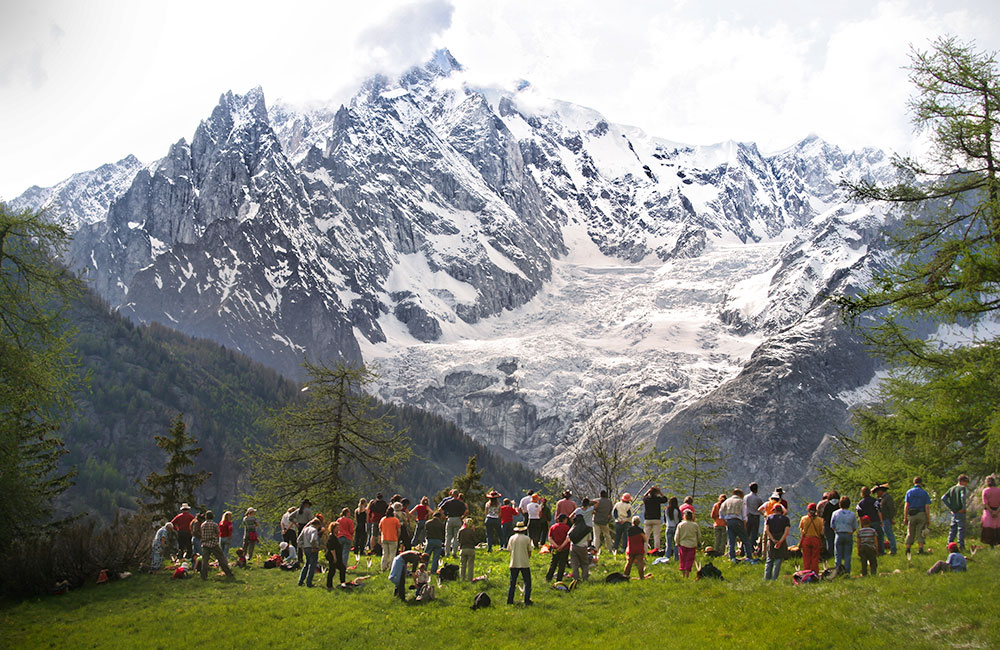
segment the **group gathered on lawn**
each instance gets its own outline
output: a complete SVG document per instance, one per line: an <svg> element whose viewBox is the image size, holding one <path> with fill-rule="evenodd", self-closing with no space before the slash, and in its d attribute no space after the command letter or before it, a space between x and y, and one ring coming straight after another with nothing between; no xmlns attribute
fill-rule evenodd
<svg viewBox="0 0 1000 650"><path fill-rule="evenodd" d="M801 568L792 575L795 584L850 574L856 548L862 576L877 576L880 555L898 553L895 527L900 520L905 554L925 554L925 536L931 521L932 499L917 476L898 508L887 483L862 488L854 508L850 498L832 490L807 506L794 535L790 509L781 486L764 500L756 483L719 496L709 512L714 536L708 539L697 522L693 497L667 496L655 485L636 500L627 491L615 502L606 491L577 501L568 489L551 508L547 499L531 489L517 501L492 491L486 494L481 521L472 518L464 495L453 489L436 507L425 495L415 505L399 495L361 499L353 510L345 506L336 518L313 512L309 499L287 509L281 518L279 551L262 559L263 567L298 571L298 586L313 587L321 549L325 550L327 588L355 588L373 573L386 573L403 601L412 588L417 602L432 600L442 580L478 581L475 571L477 553L509 552L508 604L513 604L519 580L523 582L523 603L532 604L531 553L551 555L545 580L564 591L589 578L592 564L623 562L622 569L606 576L608 582L629 580L635 568L638 580L650 577L646 565L676 563L682 576L690 577L699 549L709 559L726 555L731 562L764 563L764 580L778 580L784 559L801 558ZM232 579L234 514L226 510L218 520L211 509L195 514L186 502L178 514L159 528L153 538L151 570L171 569L175 578L196 570L206 580L210 567L217 564L220 574ZM950 517L947 557L935 563L927 572L964 571L967 510L972 494L965 474L940 498ZM981 493L981 542L991 548L1000 543L1000 493L995 476L989 476ZM253 561L260 538L256 509L250 507L242 514L242 542L235 549L235 565L245 567ZM357 571L364 557L368 561L363 574L348 582L347 571ZM458 559L458 565L441 564L443 556ZM705 576L721 575L708 563ZM830 559L834 564L821 570L821 562Z"/></svg>

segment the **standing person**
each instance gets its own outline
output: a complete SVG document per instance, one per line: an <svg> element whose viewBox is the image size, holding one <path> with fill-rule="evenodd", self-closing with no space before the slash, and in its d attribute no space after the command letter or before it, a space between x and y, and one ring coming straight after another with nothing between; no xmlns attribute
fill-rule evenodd
<svg viewBox="0 0 1000 650"><path fill-rule="evenodd" d="M895 555L897 551L897 543L895 538L893 525L896 513L896 509L892 495L888 491L889 487L887 483L878 485L874 489L877 497L879 510L882 518L882 525L884 534L890 545L889 549L890 555Z"/></svg>
<svg viewBox="0 0 1000 650"><path fill-rule="evenodd" d="M364 553L368 537L367 520L368 520L367 503L366 499L361 498L354 512L355 522L355 537L353 546L354 550L357 555Z"/></svg>
<svg viewBox="0 0 1000 650"><path fill-rule="evenodd" d="M765 522L766 547L765 552L766 557L765 564L765 580L777 580L780 574L780 570L783 559L787 551L787 538L790 531L790 521L784 513L785 509L780 504L774 507L774 511Z"/></svg>
<svg viewBox="0 0 1000 650"><path fill-rule="evenodd" d="M414 550L410 550L397 555L393 560L388 577L390 581L395 587L394 592L394 596L405 602L407 589L406 582L408 564L413 572L420 563L426 563L428 557L426 553L422 554Z"/></svg>
<svg viewBox="0 0 1000 650"><path fill-rule="evenodd" d="M311 501L308 499L303 499L296 511L293 515L292 520L296 527L296 539L303 529L310 524L314 517L311 507Z"/></svg>
<svg viewBox="0 0 1000 650"><path fill-rule="evenodd" d="M425 531L426 524L431 514L431 509L429 505L429 497L423 496L420 501L411 511L411 515L413 515L416 521L416 526L413 537L411 541L411 546L415 547L423 543L426 538Z"/></svg>
<svg viewBox="0 0 1000 650"><path fill-rule="evenodd" d="M639 574L639 579L645 579L645 566L646 538L643 528L639 526L642 521L638 515L634 515L632 519L630 528L628 530L627 553L627 560L624 572L625 577L630 576L632 566L636 566Z"/></svg>
<svg viewBox="0 0 1000 650"><path fill-rule="evenodd" d="M752 482L748 485L750 492L745 496L746 518L746 525L748 537L755 542L759 539L761 531L760 526L761 517L759 509L764 503L763 499L758 494L759 487L756 482Z"/></svg>
<svg viewBox="0 0 1000 650"><path fill-rule="evenodd" d="M666 550L663 557L675 559L679 556L674 540L676 528L680 524L681 518L681 512L679 506L677 497L671 496L668 502L664 517L666 528Z"/></svg>
<svg viewBox="0 0 1000 650"><path fill-rule="evenodd" d="M856 512L859 518L868 517L870 522L870 526L877 536L877 545L876 552L880 555L884 552L882 519L882 515L878 508L878 501L873 495L872 497L870 488L866 486L861 488L861 498L856 507Z"/></svg>
<svg viewBox="0 0 1000 650"><path fill-rule="evenodd" d="M552 521L552 511L547 502L547 497L541 497L540 502L541 503L540 516L541 524L537 527L535 540L536 544L536 548L541 546L545 542L546 533Z"/></svg>
<svg viewBox="0 0 1000 650"><path fill-rule="evenodd" d="M905 553L909 556L913 542L916 541L918 545L918 554L924 554L925 531L929 527L931 498L922 486L922 480L919 476L914 478L913 487L908 490L904 499L904 523L907 527L907 534L905 540Z"/></svg>
<svg viewBox="0 0 1000 650"><path fill-rule="evenodd" d="M807 514L801 518L799 526L800 532L800 547L803 558L803 569L819 573L819 565L820 557L825 541L824 524L822 518L817 515L818 506L815 502L807 505Z"/></svg>
<svg viewBox="0 0 1000 650"><path fill-rule="evenodd" d="M727 532L726 522L720 515L721 505L727 499L726 494L723 493L718 496L717 502L712 507L710 515L713 521L713 527L714 541L713 550L719 557L725 553Z"/></svg>
<svg viewBox="0 0 1000 650"><path fill-rule="evenodd" d="M370 538L368 541L371 552L381 551L381 542L379 525L382 519L385 515L389 507L382 494L378 492L375 499L368 503L368 523Z"/></svg>
<svg viewBox="0 0 1000 650"><path fill-rule="evenodd" d="M580 507L575 509L571 516L571 521L574 521L578 515L584 517L584 522L587 526L590 532L585 541L586 542L585 546L589 546L593 539L593 529L594 507L588 498L585 497L582 502Z"/></svg>
<svg viewBox="0 0 1000 650"><path fill-rule="evenodd" d="M258 531L257 533L258 522L255 508L249 507L246 511L242 521L244 533L243 540L243 547L245 556L248 561L252 560L253 554L258 538Z"/></svg>
<svg viewBox="0 0 1000 650"><path fill-rule="evenodd" d="M566 514L568 518L572 521L573 513L576 510L577 506L576 502L571 498L572 494L570 490L565 490L562 495L562 497L556 504L556 509L555 513L558 517L559 514Z"/></svg>
<svg viewBox="0 0 1000 650"><path fill-rule="evenodd" d="M633 515L631 502L633 497L627 492L621 496L621 500L614 505L612 512L615 522L615 537L613 550L616 554L619 549L625 551L627 540L627 532L631 523L631 519Z"/></svg>
<svg viewBox="0 0 1000 650"><path fill-rule="evenodd" d="M297 538L297 544L303 563L298 582L298 586L313 587L313 578L317 569L319 548L319 529L322 523L314 517L302 530Z"/></svg>
<svg viewBox="0 0 1000 650"><path fill-rule="evenodd" d="M446 531L446 526L443 513L439 510L435 510L432 516L428 521L425 527L426 540L425 543L425 551L431 560L430 571L433 574L437 573L439 563L442 556L443 547Z"/></svg>
<svg viewBox="0 0 1000 650"><path fill-rule="evenodd" d="M1000 543L1000 488L996 484L996 476L987 476L986 485L982 493L983 513L981 519L981 541L993 548Z"/></svg>
<svg viewBox="0 0 1000 650"><path fill-rule="evenodd" d="M379 530L381 538L382 552L380 566L380 570L384 572L390 569L391 562L397 553L401 529L401 524L399 520L395 515L395 510L388 510L379 523Z"/></svg>
<svg viewBox="0 0 1000 650"><path fill-rule="evenodd" d="M174 532L174 526L172 522L166 522L163 526L158 529L154 537L152 545L152 558L150 568L154 571L161 569L163 565L163 559L169 556L170 547L169 542L170 535Z"/></svg>
<svg viewBox="0 0 1000 650"><path fill-rule="evenodd" d="M644 530L647 543L653 544L652 548L656 551L662 550L662 515L661 508L662 504L667 503L668 499L662 492L659 487L654 485L650 487L643 499L644 515Z"/></svg>
<svg viewBox="0 0 1000 650"><path fill-rule="evenodd" d="M513 518L517 513L517 509L512 504L511 499L505 498L500 509L500 548L505 549L508 541L513 532Z"/></svg>
<svg viewBox="0 0 1000 650"><path fill-rule="evenodd" d="M219 523L219 527L220 547L223 554L228 558L228 552L232 545L232 536L233 532L232 511L225 511Z"/></svg>
<svg viewBox="0 0 1000 650"><path fill-rule="evenodd" d="M693 509L683 511L683 518L677 527L674 540L677 546L679 559L679 567L682 577L688 578L692 569L700 539L700 527L694 520L694 512Z"/></svg>
<svg viewBox="0 0 1000 650"><path fill-rule="evenodd" d="M396 516L401 521L401 528L399 544L399 548L403 550L409 550L416 526L416 522L414 517L410 512L409 504L410 500L404 497L401 501L394 505ZM395 505L400 505L401 507L395 509Z"/></svg>
<svg viewBox="0 0 1000 650"><path fill-rule="evenodd" d="M459 499L457 490L451 490L452 496L444 500L440 509L447 516L446 525L446 534L444 546L444 554L450 555L454 558L458 559L458 543L457 541L458 533L461 528L468 509L465 503Z"/></svg>
<svg viewBox="0 0 1000 650"><path fill-rule="evenodd" d="M326 584L328 590L333 589L333 578L335 570L339 572L340 586L344 587L346 583L346 570L345 557L341 540L345 531L340 530L340 522L344 517L332 522L327 526L325 544L325 552L328 565ZM348 515L345 520L350 522L353 529L353 522ZM350 514L349 510L345 508L346 513ZM346 538L350 541L350 535Z"/></svg>
<svg viewBox="0 0 1000 650"><path fill-rule="evenodd" d="M865 515L861 517L861 524L857 531L857 546L862 576L868 576L870 571L872 576L877 576L878 556L876 545L878 544L878 536L875 529L872 525L871 516Z"/></svg>
<svg viewBox="0 0 1000 650"><path fill-rule="evenodd" d="M280 528L282 536L282 540L290 546L294 547L298 532L296 523L292 520L297 508L291 505L282 516L280 522Z"/></svg>
<svg viewBox="0 0 1000 650"><path fill-rule="evenodd" d="M217 560L220 568L229 580L234 578L229 566L226 556L221 550L219 543L220 533L220 526L214 520L214 513L210 511L205 511L205 520L200 527L200 535L202 542L203 554L201 560L201 579L206 581L210 559L214 556Z"/></svg>
<svg viewBox="0 0 1000 650"><path fill-rule="evenodd" d="M510 561L509 565L510 577L507 598L507 605L513 605L517 582L519 575L523 580L525 585L524 594L524 605L532 605L531 594L531 581L530 560L532 545L530 538L526 534L527 528L523 523L519 523L514 529L514 533L508 541L507 549L510 553Z"/></svg>
<svg viewBox="0 0 1000 650"><path fill-rule="evenodd" d="M600 553L602 549L611 549L613 545L613 540L610 528L612 516L613 503L609 497L607 490L600 490L600 496L594 503L594 514L593 518L595 542L596 550Z"/></svg>
<svg viewBox="0 0 1000 650"><path fill-rule="evenodd" d="M539 529L543 529L544 525L541 518L541 512L542 508L540 500L542 498L537 493L532 496L532 501L527 504L528 521L527 532L532 543L537 549L540 545L538 541L540 537Z"/></svg>
<svg viewBox="0 0 1000 650"><path fill-rule="evenodd" d="M948 542L956 541L961 551L964 551L967 505L969 491L968 487L969 477L965 474L961 474L957 480L957 484L953 486L942 496L941 500L951 513L951 519Z"/></svg>
<svg viewBox="0 0 1000 650"><path fill-rule="evenodd" d="M500 511L500 497L503 496L492 489L486 496L487 500L484 506L484 524L486 536L487 548L487 552L491 554L494 543L499 545L501 534Z"/></svg>
<svg viewBox="0 0 1000 650"><path fill-rule="evenodd" d="M534 490L528 490L525 496L520 501L518 507L518 511L522 516L523 521L526 527L528 524L527 505L533 500L534 494Z"/></svg>
<svg viewBox="0 0 1000 650"><path fill-rule="evenodd" d="M191 525L191 535L193 548L195 555L202 556L201 537L201 526L205 519L205 512L200 512Z"/></svg>
<svg viewBox="0 0 1000 650"><path fill-rule="evenodd" d="M340 517L336 520L337 528L337 540L340 546L341 563L345 566L345 571L349 560L350 551L355 534L355 520L352 518L350 509L345 507L341 510Z"/></svg>
<svg viewBox="0 0 1000 650"><path fill-rule="evenodd" d="M192 544L191 527L191 523L195 520L194 516L190 514L190 506L186 503L182 503L180 507L179 512L171 521L173 527L176 532L179 552L181 558L193 559L194 553Z"/></svg>
<svg viewBox="0 0 1000 650"><path fill-rule="evenodd" d="M689 510L692 512L692 516L696 518L695 509L693 503L693 496L689 495L684 498L683 502L680 507L680 510L682 513Z"/></svg>
<svg viewBox="0 0 1000 650"><path fill-rule="evenodd" d="M568 535L570 546L570 562L573 580L584 581L588 580L591 561L588 551L589 541L592 534L592 527L588 525L584 514L577 514L574 519Z"/></svg>
<svg viewBox="0 0 1000 650"><path fill-rule="evenodd" d="M729 545L729 557L732 563L736 561L736 544L738 539L742 544L744 557L748 559L752 557L752 545L748 539L743 518L744 509L743 492L738 488L733 490L732 495L720 504L719 515L725 522ZM777 504L774 508L776 510L781 504Z"/></svg>
<svg viewBox="0 0 1000 650"><path fill-rule="evenodd" d="M825 508L818 510L818 514L823 518L828 552L827 557L835 557L835 532L831 524L833 514L839 509L840 496L836 489L830 492Z"/></svg>
<svg viewBox="0 0 1000 650"><path fill-rule="evenodd" d="M840 497L839 508L831 517L831 527L835 533L835 568L849 575L851 567L851 557L853 549L853 533L858 527L858 520L856 514L849 510L850 504L849 496Z"/></svg>
<svg viewBox="0 0 1000 650"><path fill-rule="evenodd" d="M545 580L551 582L554 575L557 581L562 581L568 562L570 550L570 541L568 537L570 527L567 523L567 515L558 515L556 523L551 526L548 533L548 540L551 556L550 565Z"/></svg>
<svg viewBox="0 0 1000 650"><path fill-rule="evenodd" d="M470 517L465 519L464 525L460 530L458 536L458 542L460 550L460 580L472 582L474 577L475 565L475 558L477 538L473 519Z"/></svg>

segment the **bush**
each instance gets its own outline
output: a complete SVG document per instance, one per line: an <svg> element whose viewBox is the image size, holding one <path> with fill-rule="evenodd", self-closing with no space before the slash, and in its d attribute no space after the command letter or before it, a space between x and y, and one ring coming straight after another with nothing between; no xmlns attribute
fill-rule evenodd
<svg viewBox="0 0 1000 650"><path fill-rule="evenodd" d="M58 583L65 580L74 588L96 581L102 569L107 569L112 576L124 571L138 569L141 564L149 562L153 532L152 520L148 516L138 515L118 516L113 524L101 528L93 521L78 521L61 526L49 536L42 536L35 540L19 540L13 543L0 561L4 567L5 578L0 588L0 595L7 597L23 597L48 592Z"/></svg>

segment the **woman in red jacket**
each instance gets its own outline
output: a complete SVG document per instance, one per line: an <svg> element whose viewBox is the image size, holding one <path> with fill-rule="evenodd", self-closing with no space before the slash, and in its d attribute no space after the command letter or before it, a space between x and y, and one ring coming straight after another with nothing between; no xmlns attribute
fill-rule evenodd
<svg viewBox="0 0 1000 650"><path fill-rule="evenodd" d="M219 528L220 546L223 554L228 558L228 553L231 546L233 529L232 516L232 511L226 511L223 515L219 523Z"/></svg>

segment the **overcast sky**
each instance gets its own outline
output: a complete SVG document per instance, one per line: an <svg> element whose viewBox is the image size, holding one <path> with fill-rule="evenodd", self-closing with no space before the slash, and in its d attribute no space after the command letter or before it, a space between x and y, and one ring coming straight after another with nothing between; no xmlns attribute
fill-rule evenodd
<svg viewBox="0 0 1000 650"><path fill-rule="evenodd" d="M681 0L675 1L505 0L501 2L442 0L350 2L112 2L100 0L0 0L0 198L12 198L31 185L51 185L74 173L133 154L148 163L164 155L172 142L191 135L226 90L241 92L260 84L269 102L279 98L293 102L346 101L365 77L377 72L393 74L426 59L435 48L448 47L477 84L508 85L523 77L544 95L596 108L613 121L640 126L651 134L702 145L729 139L757 142L764 150L782 149L812 132L847 149L870 145L905 152L914 137L904 107L910 92L904 68L910 44L923 48L935 37L949 32L989 50L1000 50L1000 1L873 1Z"/></svg>

